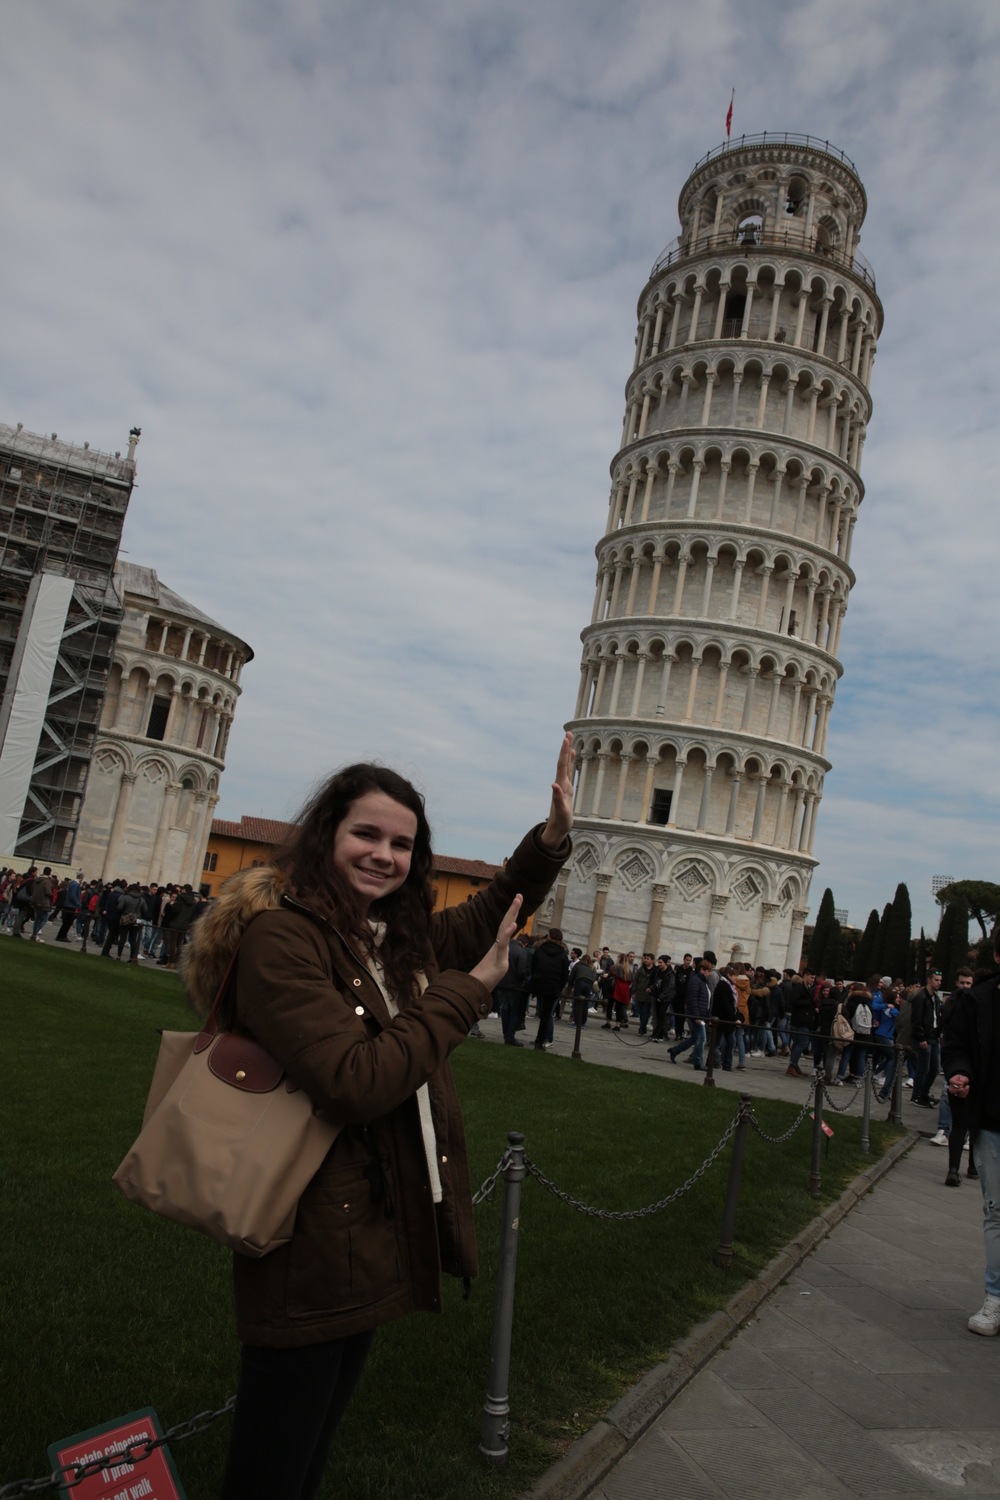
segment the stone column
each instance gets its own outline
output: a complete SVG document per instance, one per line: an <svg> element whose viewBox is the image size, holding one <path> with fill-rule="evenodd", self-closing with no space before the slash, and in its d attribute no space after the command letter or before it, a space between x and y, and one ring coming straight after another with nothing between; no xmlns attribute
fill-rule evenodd
<svg viewBox="0 0 1000 1500"><path fill-rule="evenodd" d="M696 831L704 833L710 808L710 803L713 774L715 767L714 763L706 760L704 769L702 793L696 826Z"/></svg>
<svg viewBox="0 0 1000 1500"><path fill-rule="evenodd" d="M726 686L731 663L725 660L720 662L719 677L715 709L713 720L713 727L721 727L724 708Z"/></svg>
<svg viewBox="0 0 1000 1500"><path fill-rule="evenodd" d="M606 766L610 756L608 752L602 750L597 754L598 766L598 772L595 787L593 803L589 813L591 817L601 817L600 808L602 797Z"/></svg>
<svg viewBox="0 0 1000 1500"><path fill-rule="evenodd" d="M645 936L644 945L644 951L656 954L659 948L663 909L671 887L666 884L654 884L652 888L652 898Z"/></svg>
<svg viewBox="0 0 1000 1500"><path fill-rule="evenodd" d="M803 931L808 914L808 909L793 909L791 929L784 967L788 967L797 971L801 960L801 955Z"/></svg>
<svg viewBox="0 0 1000 1500"><path fill-rule="evenodd" d="M634 718L639 716L644 675L646 663L649 659L649 653L638 651L638 663L630 716Z"/></svg>
<svg viewBox="0 0 1000 1500"><path fill-rule="evenodd" d="M734 836L736 818L742 781L741 773L737 771L731 774L731 791L725 829L726 837Z"/></svg>
<svg viewBox="0 0 1000 1500"><path fill-rule="evenodd" d="M563 916L568 885L570 877L570 871L564 868L560 873L557 879L554 904L551 922L551 926L561 928L563 923Z"/></svg>
<svg viewBox="0 0 1000 1500"><path fill-rule="evenodd" d="M666 826L676 828L684 770L686 764L685 760L678 758L675 764L675 775L672 793L670 809Z"/></svg>
<svg viewBox="0 0 1000 1500"><path fill-rule="evenodd" d="M678 559L678 570L672 612L675 616L681 613L682 598L687 569L692 559L690 554L682 553Z"/></svg>
<svg viewBox="0 0 1000 1500"><path fill-rule="evenodd" d="M101 875L102 881L108 881L118 878L118 873L115 867L118 859L130 801L136 778L135 772L123 771L120 780L117 802Z"/></svg>
<svg viewBox="0 0 1000 1500"><path fill-rule="evenodd" d="M659 762L658 756L648 755L646 762L647 768L642 797L642 803L639 821L648 823L651 806L655 773L656 768Z"/></svg>
<svg viewBox="0 0 1000 1500"><path fill-rule="evenodd" d="M634 613L634 609L639 579L641 573L642 561L641 554L633 557L632 571L624 615L630 618Z"/></svg>
<svg viewBox="0 0 1000 1500"><path fill-rule="evenodd" d="M651 616L656 613L656 605L662 568L664 559L662 551L654 552L653 559L653 567L646 613Z"/></svg>
<svg viewBox="0 0 1000 1500"><path fill-rule="evenodd" d="M747 672L748 684L744 700L741 722L741 730L746 731L750 729L756 683L760 670L751 666Z"/></svg>
<svg viewBox="0 0 1000 1500"><path fill-rule="evenodd" d="M670 652L664 654L660 686L656 710L656 717L664 717L671 673L671 669L675 659Z"/></svg>
<svg viewBox="0 0 1000 1500"><path fill-rule="evenodd" d="M695 516L700 479L705 467L704 460L694 458L692 466L693 470L687 510L687 518L691 519Z"/></svg>
<svg viewBox="0 0 1000 1500"><path fill-rule="evenodd" d="M777 720L777 713L783 676L776 668L772 672L771 679L772 687L765 733L765 738L772 738Z"/></svg>
<svg viewBox="0 0 1000 1500"><path fill-rule="evenodd" d="M623 807L627 784L628 770L633 758L630 754L622 753L620 759L619 780L612 818L617 821L622 818Z"/></svg>
<svg viewBox="0 0 1000 1500"><path fill-rule="evenodd" d="M753 843L759 842L763 811L768 779L765 775L759 774L756 779L757 785L756 799L751 837Z"/></svg>
<svg viewBox="0 0 1000 1500"><path fill-rule="evenodd" d="M648 517L652 494L658 470L654 464L650 464L647 469L646 482L640 518L640 524L646 524Z"/></svg>
<svg viewBox="0 0 1000 1500"><path fill-rule="evenodd" d="M199 849L203 852L202 835L208 798L206 792L196 792L193 796L193 803L190 826L183 856L181 882L190 882L197 889L200 866L198 862Z"/></svg>
<svg viewBox="0 0 1000 1500"><path fill-rule="evenodd" d="M755 963L767 967L774 967L771 955L771 941L770 924L776 916L780 914L781 907L777 903L762 901L761 906L761 920Z"/></svg>
<svg viewBox="0 0 1000 1500"><path fill-rule="evenodd" d="M706 559L706 572L700 612L702 618L708 618L712 585L714 572L717 562L717 557L709 553Z"/></svg>
<svg viewBox="0 0 1000 1500"><path fill-rule="evenodd" d="M692 719L696 694L698 677L702 659L693 655L691 663L691 669L687 701L684 713L684 722L688 722Z"/></svg>
<svg viewBox="0 0 1000 1500"><path fill-rule="evenodd" d="M626 658L625 652L617 651L616 656L616 663L609 709L609 716L614 717L617 712L620 689L624 665Z"/></svg>
<svg viewBox="0 0 1000 1500"><path fill-rule="evenodd" d="M722 923L729 901L729 895L717 894L711 897L711 914L706 938L705 947L718 955L722 947L721 937L722 929Z"/></svg>
<svg viewBox="0 0 1000 1500"><path fill-rule="evenodd" d="M729 617L731 622L736 620L739 601L741 583L745 560L737 558L733 564L733 571L734 575Z"/></svg>
<svg viewBox="0 0 1000 1500"><path fill-rule="evenodd" d="M596 877L596 895L588 940L588 952L592 953L601 946L601 938L608 893L613 879L612 875L599 873Z"/></svg>
<svg viewBox="0 0 1000 1500"><path fill-rule="evenodd" d="M168 782L161 807L149 869L149 880L160 884L165 883L166 875L164 868L164 858L177 800L181 787L179 782Z"/></svg>
<svg viewBox="0 0 1000 1500"><path fill-rule="evenodd" d="M703 284L696 284L694 304L687 339L689 343L697 341L698 325L704 288Z"/></svg>
<svg viewBox="0 0 1000 1500"><path fill-rule="evenodd" d="M728 481L732 466L730 460L722 459L720 463L720 478L718 491L716 515L715 519L721 521L723 517Z"/></svg>
<svg viewBox="0 0 1000 1500"><path fill-rule="evenodd" d="M764 564L761 569L762 582L755 623L757 628L763 628L768 599L770 581L774 570L772 565Z"/></svg>
<svg viewBox="0 0 1000 1500"><path fill-rule="evenodd" d="M577 783L574 804L582 812L584 805L584 795L587 777L587 769L592 757L589 751L580 749L576 755Z"/></svg>

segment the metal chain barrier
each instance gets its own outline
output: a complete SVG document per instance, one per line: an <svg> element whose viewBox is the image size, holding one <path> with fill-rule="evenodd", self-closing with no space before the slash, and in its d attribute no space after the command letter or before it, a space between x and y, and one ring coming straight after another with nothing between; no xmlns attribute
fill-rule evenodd
<svg viewBox="0 0 1000 1500"><path fill-rule="evenodd" d="M813 1099L811 1094L806 1100L801 1109L799 1114L789 1129L780 1135L773 1135L765 1131L758 1120L752 1108L748 1112L749 1123L757 1135L766 1142L772 1144L781 1144L789 1139L808 1116L813 1107Z"/></svg>
<svg viewBox="0 0 1000 1500"><path fill-rule="evenodd" d="M509 1149L498 1163L492 1174L485 1179L473 1197L472 1202L473 1207L477 1207L481 1202L493 1200L498 1183L510 1160L510 1154Z"/></svg>
<svg viewBox="0 0 1000 1500"><path fill-rule="evenodd" d="M232 1413L237 1398L233 1394L220 1409L204 1411L168 1429L161 1437L153 1439L139 1438L111 1454L107 1454L83 1464L65 1466L40 1479L15 1481L0 1487L0 1500L15 1500L19 1497L59 1487L70 1490L92 1475L110 1466L136 1462L148 1457L152 1451L171 1442L180 1441L200 1434L220 1417Z"/></svg>
<svg viewBox="0 0 1000 1500"><path fill-rule="evenodd" d="M620 1035L620 1031L612 1026L612 1033L620 1044L633 1049L647 1045L652 1041L652 1037L648 1035L636 1041L627 1040Z"/></svg>
<svg viewBox="0 0 1000 1500"><path fill-rule="evenodd" d="M850 1110L862 1095L862 1089L858 1088L851 1093L843 1104L837 1104L832 1096L826 1083L824 1081L823 1093L826 1104L836 1113L843 1114Z"/></svg>
<svg viewBox="0 0 1000 1500"><path fill-rule="evenodd" d="M642 1219L656 1214L676 1201L694 1186L716 1161L733 1136L743 1113L742 1105L716 1145L708 1156L682 1185L660 1200L641 1209L626 1211L612 1211L585 1204L562 1189L543 1173L539 1167L525 1154L524 1163L526 1171L538 1181L542 1187L573 1209L585 1215L607 1221L624 1221Z"/></svg>

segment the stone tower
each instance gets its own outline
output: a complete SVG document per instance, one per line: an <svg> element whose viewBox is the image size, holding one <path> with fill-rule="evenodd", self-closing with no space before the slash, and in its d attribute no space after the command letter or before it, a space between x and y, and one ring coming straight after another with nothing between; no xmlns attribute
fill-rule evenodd
<svg viewBox="0 0 1000 1500"><path fill-rule="evenodd" d="M871 408L868 383L883 315L871 271L856 250L867 198L853 163L828 143L804 135L742 137L711 152L694 168L679 196L680 235L660 256L639 299L635 362L626 385L626 410L604 534L597 546L598 574L592 621L586 628L574 728L578 751L577 825L573 863L562 877L548 912L574 942L623 950L702 951L774 965L798 962L813 867L813 839L825 772L827 727L841 666L837 652L850 589L852 537L863 492L858 468Z"/></svg>

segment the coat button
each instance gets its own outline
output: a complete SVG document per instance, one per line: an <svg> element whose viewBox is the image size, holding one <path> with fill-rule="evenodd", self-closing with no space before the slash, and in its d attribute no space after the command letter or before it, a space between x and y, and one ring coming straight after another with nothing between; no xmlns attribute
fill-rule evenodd
<svg viewBox="0 0 1000 1500"><path fill-rule="evenodd" d="M362 982L359 978L354 978L353 983L354 987L360 987Z"/></svg>
<svg viewBox="0 0 1000 1500"><path fill-rule="evenodd" d="M448 1160L447 1155L441 1155L441 1164L447 1164Z"/></svg>
<svg viewBox="0 0 1000 1500"><path fill-rule="evenodd" d="M361 1005L355 1006L355 1014L360 1017L365 1014L365 1008Z"/></svg>

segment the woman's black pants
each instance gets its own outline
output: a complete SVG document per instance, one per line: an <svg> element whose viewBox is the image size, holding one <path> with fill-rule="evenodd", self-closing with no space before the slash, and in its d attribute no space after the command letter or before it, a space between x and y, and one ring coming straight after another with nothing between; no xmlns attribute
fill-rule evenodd
<svg viewBox="0 0 1000 1500"><path fill-rule="evenodd" d="M331 1443L361 1374L374 1339L374 1330L338 1340L292 1348L243 1346L237 1400L220 1500L312 1500L321 1486Z"/></svg>

